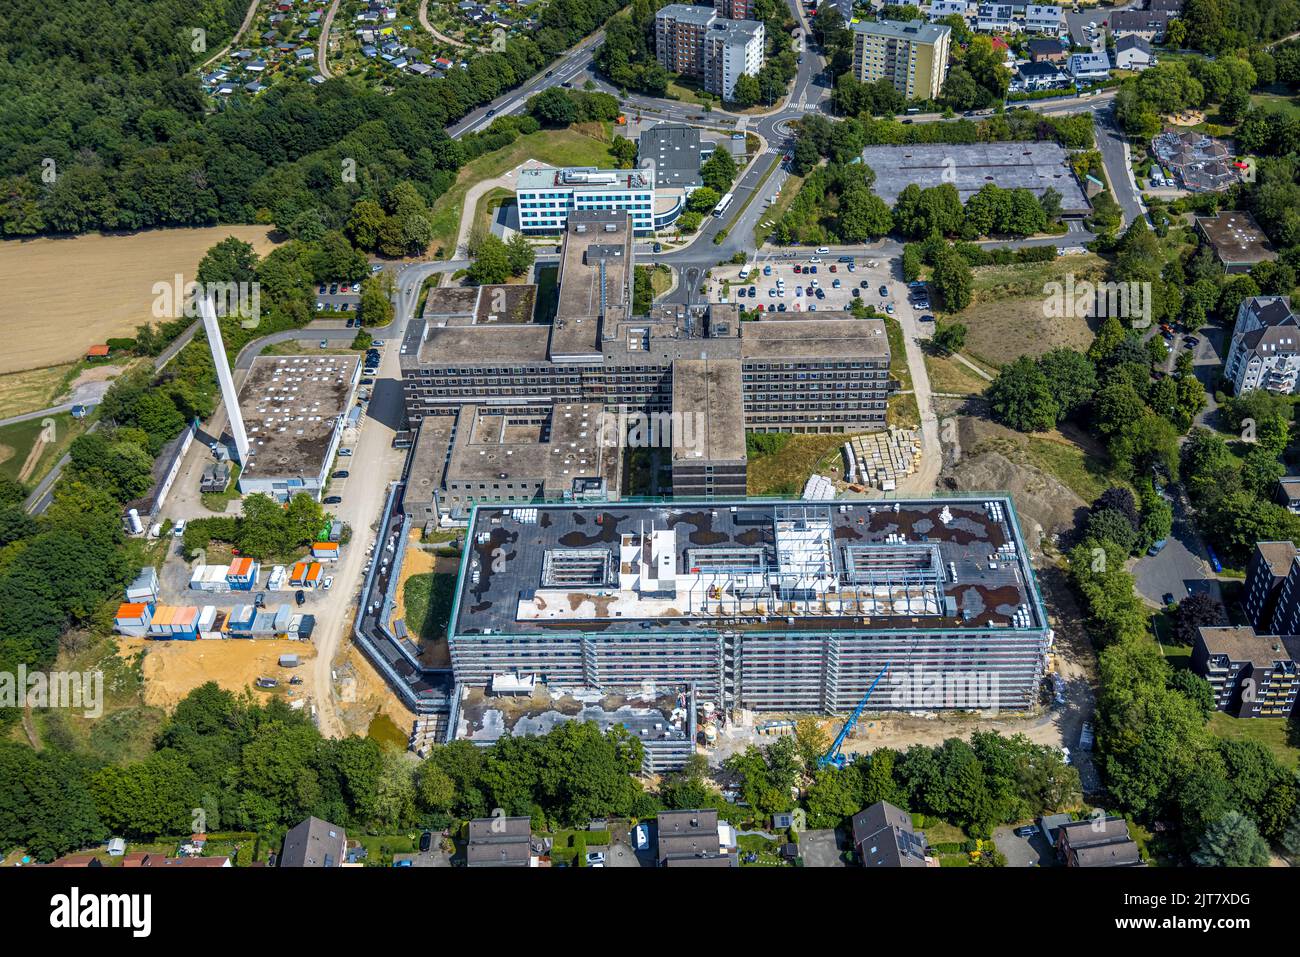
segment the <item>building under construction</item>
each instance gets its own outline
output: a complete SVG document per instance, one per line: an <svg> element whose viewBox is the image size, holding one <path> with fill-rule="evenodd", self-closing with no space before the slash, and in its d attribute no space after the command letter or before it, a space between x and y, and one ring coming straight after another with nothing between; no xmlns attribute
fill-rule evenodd
<svg viewBox="0 0 1300 957"><path fill-rule="evenodd" d="M448 637L455 677L462 684L484 686L501 674L528 674L553 684L611 690L694 685L702 698L716 699L724 709L837 712L852 709L886 663L890 670L871 706L912 711L947 708L1024 709L1034 704L1051 636L1011 502L1007 497L884 502L777 502L739 499L697 504L551 504L527 508L478 506L471 516Z"/></svg>

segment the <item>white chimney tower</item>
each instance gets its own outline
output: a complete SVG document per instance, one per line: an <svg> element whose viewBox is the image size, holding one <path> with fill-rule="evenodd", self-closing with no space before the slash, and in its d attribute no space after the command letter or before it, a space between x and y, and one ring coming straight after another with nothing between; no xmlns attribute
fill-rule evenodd
<svg viewBox="0 0 1300 957"><path fill-rule="evenodd" d="M236 456L241 465L247 464L249 446L236 391L226 353L214 305L210 296L205 295L198 302L227 414L230 430L234 439Z"/></svg>

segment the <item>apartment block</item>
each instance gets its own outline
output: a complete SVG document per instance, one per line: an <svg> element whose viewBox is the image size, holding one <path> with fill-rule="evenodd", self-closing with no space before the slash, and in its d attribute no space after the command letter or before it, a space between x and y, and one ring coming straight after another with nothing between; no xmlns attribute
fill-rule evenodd
<svg viewBox="0 0 1300 957"><path fill-rule="evenodd" d="M932 99L939 95L947 74L951 29L947 26L915 20L906 23L895 21L866 21L853 23L854 41L853 75L866 84L887 78L907 99Z"/></svg>
<svg viewBox="0 0 1300 957"><path fill-rule="evenodd" d="M521 232L533 234L555 234L563 231L570 215L576 211L624 210L630 215L634 232L646 235L654 231L655 189L655 173L652 165L633 170L602 170L592 167L573 167L563 168L543 167L524 169L519 173L515 191Z"/></svg>
<svg viewBox="0 0 1300 957"><path fill-rule="evenodd" d="M975 30L986 32L1015 32L1019 30L1019 25L1014 18L1014 5L1005 3L980 3L977 9Z"/></svg>
<svg viewBox="0 0 1300 957"><path fill-rule="evenodd" d="M1289 297L1253 297L1244 301L1239 307L1224 372L1225 378L1231 381L1237 394L1257 389L1284 394L1300 393L1300 321L1292 310Z"/></svg>
<svg viewBox="0 0 1300 957"><path fill-rule="evenodd" d="M886 666L871 706L882 710L1025 709L1035 704L1052 638L1010 498L974 497L924 500L820 502L735 499L607 506L546 504L527 510L480 504L471 516L449 624L449 648L456 681L475 687L500 674L539 674L553 685L621 691L694 685L700 699L758 711L841 712L851 710Z"/></svg>
<svg viewBox="0 0 1300 957"><path fill-rule="evenodd" d="M1295 637L1259 634L1249 625L1201 627L1192 654L1192 669L1210 683L1217 709L1239 718L1289 718L1293 711L1300 682L1297 660L1300 655L1300 639Z"/></svg>
<svg viewBox="0 0 1300 957"><path fill-rule="evenodd" d="M1289 626L1293 628L1300 616L1300 589L1290 583L1294 577L1300 577L1300 565L1296 562L1300 551L1291 541L1258 542L1247 566L1243 604L1248 619L1257 630L1277 634L1299 634L1298 630L1287 630ZM1285 604L1281 601L1284 591L1288 600Z"/></svg>
<svg viewBox="0 0 1300 957"><path fill-rule="evenodd" d="M713 8L686 4L670 4L657 11L655 22L655 49L658 62L666 69L698 81L705 90L728 100L733 99L735 84L741 75L756 75L764 64L765 27L761 22L720 16ZM748 0L736 0L734 7L748 8ZM720 7L729 5L728 0L714 0Z"/></svg>
<svg viewBox="0 0 1300 957"><path fill-rule="evenodd" d="M754 6L753 0L714 0L714 10L719 17L737 20L748 20L753 19L752 15Z"/></svg>

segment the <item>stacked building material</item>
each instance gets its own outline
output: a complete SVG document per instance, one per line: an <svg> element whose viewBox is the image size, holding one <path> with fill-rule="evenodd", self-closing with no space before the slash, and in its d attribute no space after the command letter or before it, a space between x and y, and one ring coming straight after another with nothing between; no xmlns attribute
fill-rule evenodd
<svg viewBox="0 0 1300 957"><path fill-rule="evenodd" d="M921 433L915 430L889 428L886 432L854 436L845 445L846 481L870 486L887 491L895 490L899 480L913 473L918 468L922 454Z"/></svg>

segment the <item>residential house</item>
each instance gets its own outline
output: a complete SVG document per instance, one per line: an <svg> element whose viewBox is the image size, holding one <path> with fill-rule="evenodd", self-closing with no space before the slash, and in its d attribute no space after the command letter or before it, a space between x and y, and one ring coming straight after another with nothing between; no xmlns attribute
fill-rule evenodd
<svg viewBox="0 0 1300 957"><path fill-rule="evenodd" d="M1065 23L1062 11L1062 7L1050 5L1036 5L1030 4L1025 7L1025 31L1031 33L1042 34L1053 37L1057 37L1062 33Z"/></svg>
<svg viewBox="0 0 1300 957"><path fill-rule="evenodd" d="M1109 20L1110 32L1115 39L1130 35L1140 36L1149 42L1158 43L1163 40L1169 18L1168 14L1161 11L1122 10L1111 13Z"/></svg>
<svg viewBox="0 0 1300 957"><path fill-rule="evenodd" d="M1056 851L1067 867L1144 867L1138 848L1129 833L1127 824L1122 817L1108 817L1099 821L1091 819L1064 824L1058 828Z"/></svg>
<svg viewBox="0 0 1300 957"><path fill-rule="evenodd" d="M1018 90L1026 92L1064 88L1070 86L1071 80L1056 64L1044 61L1021 64L1012 85Z"/></svg>
<svg viewBox="0 0 1300 957"><path fill-rule="evenodd" d="M1014 9L1013 5L1008 3L980 3L977 8L975 29L984 32L1013 32L1019 29L1019 25L1015 20L1013 15Z"/></svg>
<svg viewBox="0 0 1300 957"><path fill-rule="evenodd" d="M1059 40L1042 38L1033 38L1027 41L1027 51L1029 58L1032 62L1048 62L1062 64L1068 62L1069 50Z"/></svg>
<svg viewBox="0 0 1300 957"><path fill-rule="evenodd" d="M971 4L965 0L935 0L930 5L928 17L931 22L936 22L948 16L955 15L965 18L970 16Z"/></svg>
<svg viewBox="0 0 1300 957"><path fill-rule="evenodd" d="M346 855L346 836L343 828L315 817L308 817L288 832L285 837L279 863L279 867L340 867Z"/></svg>
<svg viewBox="0 0 1300 957"><path fill-rule="evenodd" d="M466 861L467 867L523 867L536 866L537 860L532 851L531 820L527 817L491 817L471 820L468 825L468 839Z"/></svg>
<svg viewBox="0 0 1300 957"><path fill-rule="evenodd" d="M887 802L879 801L853 816L852 821L853 844L858 860L864 868L877 868L938 866L937 859L927 855L924 834L915 830L909 813Z"/></svg>
<svg viewBox="0 0 1300 957"><path fill-rule="evenodd" d="M1096 52L1070 54L1068 62L1068 72L1075 82L1080 84L1104 80L1108 78L1111 66L1108 54L1104 50Z"/></svg>
<svg viewBox="0 0 1300 957"><path fill-rule="evenodd" d="M1156 60L1149 41L1136 34L1129 34L1119 38L1115 43L1116 57L1116 65L1118 69L1141 71L1155 64Z"/></svg>
<svg viewBox="0 0 1300 957"><path fill-rule="evenodd" d="M658 859L660 866L693 866L738 867L737 845L734 828L725 821L720 821L716 809L663 811L657 817L658 839Z"/></svg>
<svg viewBox="0 0 1300 957"><path fill-rule="evenodd" d="M1296 394L1300 389L1300 322L1292 311L1289 297L1261 297L1248 298L1239 306L1224 373L1238 394L1260 388L1280 394Z"/></svg>

